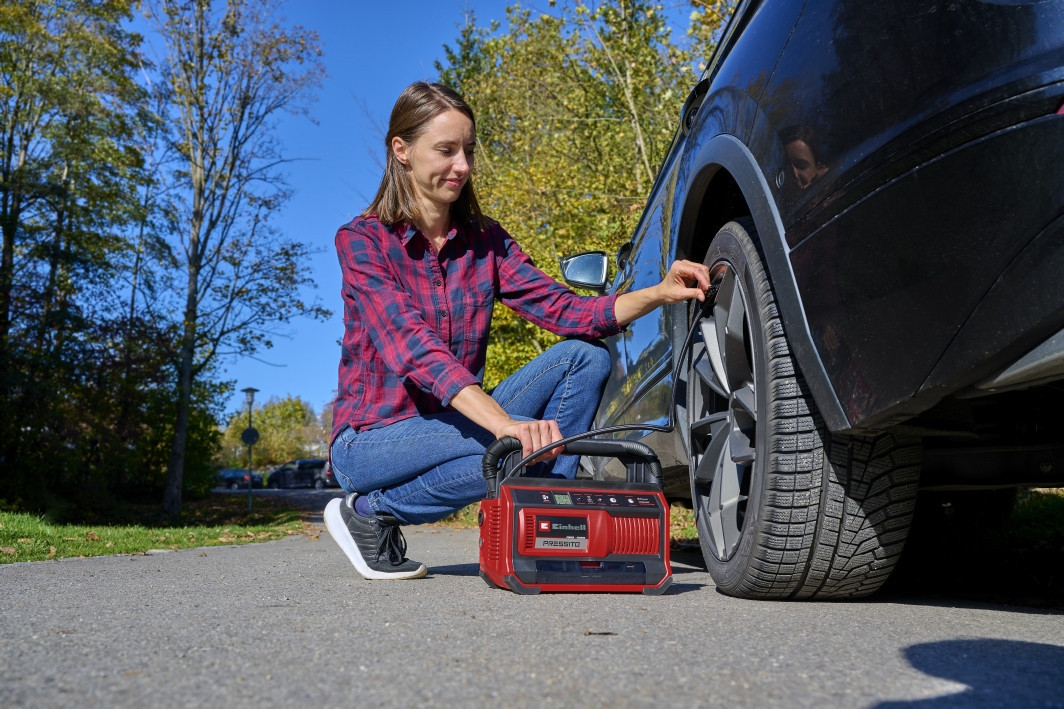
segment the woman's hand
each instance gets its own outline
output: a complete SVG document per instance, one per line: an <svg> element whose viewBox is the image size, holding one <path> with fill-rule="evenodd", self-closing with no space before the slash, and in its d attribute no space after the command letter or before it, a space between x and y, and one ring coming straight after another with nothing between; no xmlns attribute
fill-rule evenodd
<svg viewBox="0 0 1064 709"><path fill-rule="evenodd" d="M556 421L550 420L535 420L525 421L513 419L500 405L477 385L470 385L459 391L450 402L453 408L494 435L498 438L510 436L522 442L523 457L563 438ZM551 450L536 458L533 462L539 463L553 460L564 451L560 447Z"/></svg>
<svg viewBox="0 0 1064 709"><path fill-rule="evenodd" d="M621 294L615 302L615 315L619 324L623 327L646 314L663 305L679 303L691 299L705 300L706 292L711 286L709 270L705 265L683 260L678 260L673 262L663 280L657 285Z"/></svg>
<svg viewBox="0 0 1064 709"><path fill-rule="evenodd" d="M705 265L683 260L677 260L672 263L668 272L662 281L657 287L662 304L673 304L692 299L705 300L705 294L711 285L709 268Z"/></svg>
<svg viewBox="0 0 1064 709"><path fill-rule="evenodd" d="M522 444L522 457L526 457L535 451L563 438L556 421L550 420L542 420L522 421L512 420L495 431L496 438L502 438L508 436L518 439ZM534 463L548 462L558 457L564 450L564 446L559 446L530 461Z"/></svg>

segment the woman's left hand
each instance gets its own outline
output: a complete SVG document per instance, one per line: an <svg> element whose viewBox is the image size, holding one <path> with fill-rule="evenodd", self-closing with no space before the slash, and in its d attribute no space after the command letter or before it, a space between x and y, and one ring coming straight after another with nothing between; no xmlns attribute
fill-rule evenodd
<svg viewBox="0 0 1064 709"><path fill-rule="evenodd" d="M659 297L663 304L673 304L696 298L700 301L704 301L706 292L711 286L709 269L706 265L684 260L677 260L672 263L666 276L657 287Z"/></svg>

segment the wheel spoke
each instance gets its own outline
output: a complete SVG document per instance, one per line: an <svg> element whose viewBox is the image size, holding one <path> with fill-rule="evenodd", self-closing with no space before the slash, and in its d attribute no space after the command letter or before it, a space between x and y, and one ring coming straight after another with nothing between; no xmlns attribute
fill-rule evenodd
<svg viewBox="0 0 1064 709"><path fill-rule="evenodd" d="M725 277L714 306L713 315L723 369L729 392L752 380L752 369L747 355L746 330L746 308L742 293L733 270L729 269Z"/></svg>
<svg viewBox="0 0 1064 709"><path fill-rule="evenodd" d="M707 487L713 482L716 472L720 468L728 440L729 424L726 413L721 412L700 421L697 428L692 428L692 432L696 431L708 433L709 441L694 473L695 484Z"/></svg>
<svg viewBox="0 0 1064 709"><path fill-rule="evenodd" d="M757 427L756 401L752 382L734 391L729 403L730 435L730 445L733 461L742 464L752 464L756 458L755 446Z"/></svg>
<svg viewBox="0 0 1064 709"><path fill-rule="evenodd" d="M725 429L728 424L728 413L723 412L713 412L706 416L691 423L690 428L694 440L700 442L706 441L718 433L720 429Z"/></svg>
<svg viewBox="0 0 1064 709"><path fill-rule="evenodd" d="M731 453L731 460L738 464L749 464L754 462L756 458L756 450L753 446L747 434L733 426L729 435L729 446Z"/></svg>
<svg viewBox="0 0 1064 709"><path fill-rule="evenodd" d="M736 406L753 421L757 422L756 400L756 396L752 380L733 392L732 399L732 405L734 410Z"/></svg>
<svg viewBox="0 0 1064 709"><path fill-rule="evenodd" d="M714 318L709 317L701 319L700 328L706 350L712 370L712 378L700 373L700 377L713 389L724 396L728 396L730 392L721 355L722 346L718 339L718 334ZM702 359L702 368L706 367Z"/></svg>
<svg viewBox="0 0 1064 709"><path fill-rule="evenodd" d="M734 463L730 449L715 479L710 498L710 526L718 553L723 560L729 558L738 545L741 535L743 512L746 508L740 504L746 500L741 493L741 483L747 467Z"/></svg>

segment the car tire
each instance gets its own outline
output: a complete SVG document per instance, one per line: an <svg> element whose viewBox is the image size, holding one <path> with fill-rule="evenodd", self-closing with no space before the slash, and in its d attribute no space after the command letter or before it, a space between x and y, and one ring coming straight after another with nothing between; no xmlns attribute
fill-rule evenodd
<svg viewBox="0 0 1064 709"><path fill-rule="evenodd" d="M324 489L325 488L325 484L323 480L319 478L314 481L314 488L318 490Z"/></svg>
<svg viewBox="0 0 1064 709"><path fill-rule="evenodd" d="M271 480L268 484L269 489L280 489L281 485L280 485L279 481L275 481Z"/></svg>
<svg viewBox="0 0 1064 709"><path fill-rule="evenodd" d="M693 316L701 322L687 365L687 428L684 434L689 447L692 502L702 552L712 578L721 592L740 597L763 599L862 597L880 589L899 559L912 520L920 468L920 440L885 433L873 436L834 436L826 429L794 360L758 248L752 221L726 223L711 242L705 260L719 291L711 308L698 308Z"/></svg>
<svg viewBox="0 0 1064 709"><path fill-rule="evenodd" d="M235 482L231 482L228 486L230 490L236 490L240 488L239 484Z"/></svg>

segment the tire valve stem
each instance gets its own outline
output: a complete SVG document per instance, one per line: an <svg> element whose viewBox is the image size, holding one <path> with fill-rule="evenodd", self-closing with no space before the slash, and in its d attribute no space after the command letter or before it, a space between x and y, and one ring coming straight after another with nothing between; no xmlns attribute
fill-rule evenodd
<svg viewBox="0 0 1064 709"><path fill-rule="evenodd" d="M713 279L710 286L706 291L706 297L702 305L703 310L712 306L714 303L724 276L727 270L727 266L720 266L719 270L711 275Z"/></svg>

